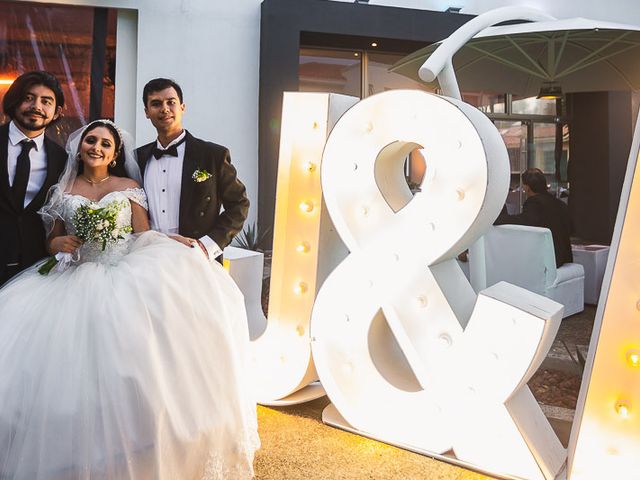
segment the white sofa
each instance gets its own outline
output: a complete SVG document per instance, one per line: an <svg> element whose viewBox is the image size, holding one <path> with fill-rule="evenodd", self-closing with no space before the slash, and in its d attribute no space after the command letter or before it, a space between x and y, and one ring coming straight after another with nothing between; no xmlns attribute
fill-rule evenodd
<svg viewBox="0 0 640 480"><path fill-rule="evenodd" d="M470 280L476 292L491 286L500 281L505 281L550 298L564 305L563 318L584 310L584 270L582 265L571 263L556 267L553 242L550 230L545 228L516 225L491 226L487 234L470 247L469 256Z"/></svg>

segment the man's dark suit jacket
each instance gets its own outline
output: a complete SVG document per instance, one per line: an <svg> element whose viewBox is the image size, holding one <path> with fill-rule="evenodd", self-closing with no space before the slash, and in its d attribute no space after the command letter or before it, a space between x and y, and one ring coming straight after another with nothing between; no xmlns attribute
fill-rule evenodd
<svg viewBox="0 0 640 480"><path fill-rule="evenodd" d="M249 205L245 187L237 178L236 170L230 161L230 154L226 147L194 137L187 130L186 135L184 160L182 174L182 185L179 210L179 234L197 239L207 234L223 250L241 229L248 213ZM143 176L147 162L156 160L151 154L157 142L154 141L137 149L137 158ZM191 178L196 170L205 170L212 175L209 179L198 183ZM219 212L224 206L224 212Z"/></svg>
<svg viewBox="0 0 640 480"><path fill-rule="evenodd" d="M8 142L9 124L0 126L0 284L7 277L7 263L19 263L18 270L23 270L47 255L45 232L41 218L37 212L44 204L49 188L57 182L64 168L67 156L64 149L51 140L45 137L44 144L47 162L47 174L43 185L32 201L25 208L14 200L9 183L8 164Z"/></svg>
<svg viewBox="0 0 640 480"><path fill-rule="evenodd" d="M541 193L528 197L524 203L522 213L517 215L508 215L505 206L493 225L510 224L526 225L549 228L552 234L555 252L556 263L557 267L573 261L570 238L572 224L567 205L548 193Z"/></svg>

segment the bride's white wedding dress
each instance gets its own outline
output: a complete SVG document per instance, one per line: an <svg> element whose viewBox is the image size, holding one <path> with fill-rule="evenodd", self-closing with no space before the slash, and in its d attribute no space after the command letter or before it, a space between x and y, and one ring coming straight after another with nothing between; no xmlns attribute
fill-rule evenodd
<svg viewBox="0 0 640 480"><path fill-rule="evenodd" d="M258 444L255 404L250 394L248 359L249 342L244 301L233 281L220 265L207 263L200 248L191 249L156 232L146 232L107 246L104 253L97 244L85 244L80 250L80 261L62 272L53 271L44 277L37 272L37 265L17 276L0 290L0 480L184 480L252 478L253 455ZM98 204L125 200L117 222L120 227L131 225L131 200L147 208L143 190L130 189L107 194ZM73 233L71 219L77 207L90 201L79 195L65 195L63 216L69 233Z"/></svg>

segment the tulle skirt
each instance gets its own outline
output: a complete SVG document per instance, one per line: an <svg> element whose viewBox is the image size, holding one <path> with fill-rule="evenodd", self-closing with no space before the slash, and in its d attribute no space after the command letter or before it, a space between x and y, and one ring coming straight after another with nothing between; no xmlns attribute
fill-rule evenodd
<svg viewBox="0 0 640 480"><path fill-rule="evenodd" d="M205 262L201 250L188 248L158 233L147 232L130 241L129 252L113 264L87 262L44 276L37 273L37 266L25 271L0 290L0 479L22 480L195 480L251 478L254 450L259 446L255 405L251 392L248 332L243 298L233 281L219 264Z"/></svg>

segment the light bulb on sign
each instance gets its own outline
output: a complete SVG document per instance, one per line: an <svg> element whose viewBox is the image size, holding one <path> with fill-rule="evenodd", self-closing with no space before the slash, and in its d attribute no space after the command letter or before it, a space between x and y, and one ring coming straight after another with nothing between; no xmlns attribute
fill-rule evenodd
<svg viewBox="0 0 640 480"><path fill-rule="evenodd" d="M303 241L296 246L296 251L299 253L307 253L310 251L310 247L311 248L309 243L305 241Z"/></svg>
<svg viewBox="0 0 640 480"><path fill-rule="evenodd" d="M294 288L294 293L297 295L301 295L307 292L308 288L307 284L303 282L299 282Z"/></svg>
<svg viewBox="0 0 640 480"><path fill-rule="evenodd" d="M299 204L299 208L302 212L309 213L313 211L314 209L314 203L311 201L304 201Z"/></svg>
<svg viewBox="0 0 640 480"><path fill-rule="evenodd" d="M629 418L631 409L630 403L624 400L621 400L615 403L615 410L618 415L622 418L625 419Z"/></svg>
<svg viewBox="0 0 640 480"><path fill-rule="evenodd" d="M638 350L630 350L629 352L628 350L626 357L628 362L631 366L636 367L640 366L640 351Z"/></svg>

